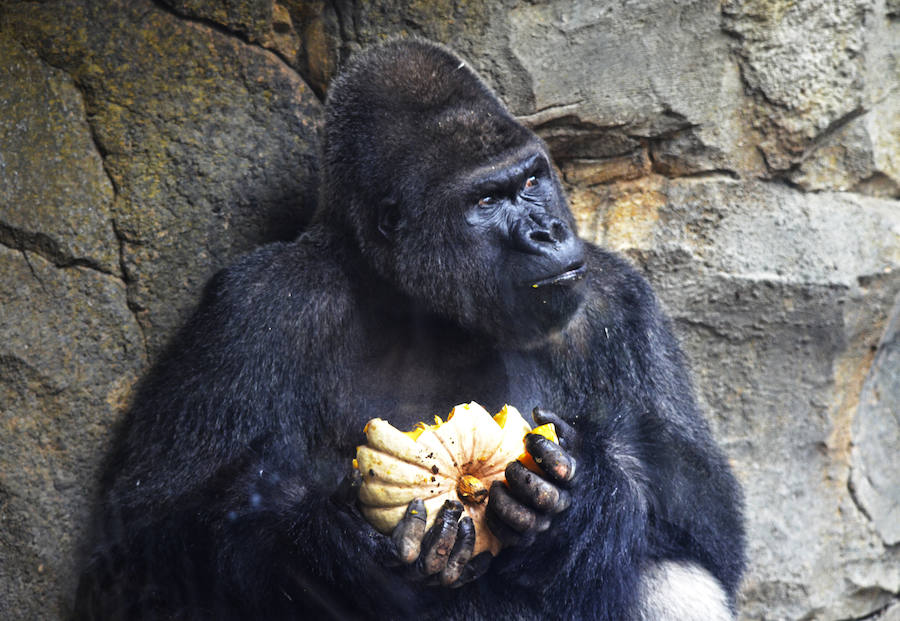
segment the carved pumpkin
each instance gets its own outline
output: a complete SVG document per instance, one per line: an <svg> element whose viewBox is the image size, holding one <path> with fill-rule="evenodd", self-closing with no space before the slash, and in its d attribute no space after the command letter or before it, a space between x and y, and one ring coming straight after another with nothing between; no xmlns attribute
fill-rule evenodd
<svg viewBox="0 0 900 621"><path fill-rule="evenodd" d="M530 456L523 453L523 438L531 429L516 408L507 405L493 417L476 402L454 406L446 422L435 416L435 425L420 423L411 432L401 432L381 418L371 419L364 429L368 443L358 447L354 465L360 470L363 480L359 493L361 511L375 528L388 535L403 517L408 504L415 498L423 499L427 513L426 529L431 527L440 508L446 500L459 500L474 523L476 534L474 555L488 549L495 556L501 548L501 542L492 535L485 522L485 511L490 487L494 480L505 480L504 471L509 462L519 458L529 467L536 468ZM555 441L556 436L551 424L533 430Z"/></svg>

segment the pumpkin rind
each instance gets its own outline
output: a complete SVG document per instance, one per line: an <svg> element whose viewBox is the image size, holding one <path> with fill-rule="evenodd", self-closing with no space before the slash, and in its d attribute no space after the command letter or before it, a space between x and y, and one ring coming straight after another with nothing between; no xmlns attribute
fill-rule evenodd
<svg viewBox="0 0 900 621"><path fill-rule="evenodd" d="M475 526L476 536L474 556L487 549L496 556L502 546L489 530L485 521L486 495L480 492L479 485L488 490L494 480L504 480L505 467L523 453L523 436L532 429L515 408L507 405L494 418L476 402L454 406L446 422L436 419L436 425L421 424L411 432L399 431L383 419L372 419L365 427L367 444L358 447L355 464L364 478L358 497L362 513L379 532L389 534L404 515L407 506L414 498L422 498L427 512L426 529L431 527L440 508L446 500L460 500Z"/></svg>

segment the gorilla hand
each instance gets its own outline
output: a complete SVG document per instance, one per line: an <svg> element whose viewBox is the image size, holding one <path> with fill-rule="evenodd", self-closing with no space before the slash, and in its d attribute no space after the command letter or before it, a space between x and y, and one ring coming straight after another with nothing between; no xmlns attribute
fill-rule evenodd
<svg viewBox="0 0 900 621"><path fill-rule="evenodd" d="M541 423L553 422L560 438L559 445L537 434L526 434L525 448L543 472L544 476L536 474L517 461L508 463L505 473L507 484L497 481L491 487L487 510L487 522L493 534L506 545L528 545L536 534L549 528L552 516L566 509L571 503L571 494L565 489L574 477L576 470L576 460L565 450L574 442L574 429L557 415L535 407L533 414L535 421Z"/></svg>
<svg viewBox="0 0 900 621"><path fill-rule="evenodd" d="M490 563L490 552L484 552L473 558L475 531L473 520L467 516L459 520L464 508L460 502L447 500L441 508L431 529L426 534L425 529L427 514L424 503L420 498L409 503L405 514L392 533L392 538L400 560L409 565L413 578L424 579L451 587L458 587L477 578L486 571Z"/></svg>
<svg viewBox="0 0 900 621"><path fill-rule="evenodd" d="M510 462L505 469L507 484L497 481L491 487L486 514L488 525L494 535L507 546L529 544L534 535L548 528L553 515L566 509L571 503L571 494L565 489L575 476L576 460L565 450L573 444L575 433L571 426L553 413L535 407L533 414L534 420L540 424L554 422L560 441L559 445L537 434L526 434L525 447L545 476L536 474L517 461ZM455 588L478 578L486 572L493 558L489 551L473 557L475 538L474 523L469 516L462 517L463 505L457 501L447 500L441 508L431 529L426 532L427 512L422 499L414 499L408 506L403 517L393 530L390 539L393 560L405 564L408 578ZM362 476L354 469L344 481L335 496L342 504L354 506Z"/></svg>
<svg viewBox="0 0 900 621"><path fill-rule="evenodd" d="M427 510L422 499L414 499L408 506L404 516L394 529L389 540L383 539L392 550L387 556L382 552L377 555L389 565L395 565L398 560L406 566L407 576L413 580L422 580L454 588L476 579L486 572L490 564L491 554L486 551L472 558L476 536L473 520L467 516L460 519L464 508L459 501L447 501L441 508L431 529L426 533ZM339 506L362 518L355 505L363 478L357 469L353 469L341 483L332 498Z"/></svg>

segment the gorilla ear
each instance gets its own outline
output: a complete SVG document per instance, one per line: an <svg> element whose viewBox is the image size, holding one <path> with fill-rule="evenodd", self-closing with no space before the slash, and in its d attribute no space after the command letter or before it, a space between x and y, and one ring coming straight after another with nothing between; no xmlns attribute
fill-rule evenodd
<svg viewBox="0 0 900 621"><path fill-rule="evenodd" d="M390 198L385 198L378 204L377 225L379 231L385 239L392 242L395 239L397 232L403 228L404 224L403 218L397 200Z"/></svg>

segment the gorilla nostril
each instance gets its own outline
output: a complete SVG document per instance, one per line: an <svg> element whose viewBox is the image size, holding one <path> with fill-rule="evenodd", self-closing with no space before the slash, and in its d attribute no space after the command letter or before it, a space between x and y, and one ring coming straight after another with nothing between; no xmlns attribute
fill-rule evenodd
<svg viewBox="0 0 900 621"><path fill-rule="evenodd" d="M538 229L530 232L528 236L532 241L539 242L551 243L555 240L548 231L542 229Z"/></svg>
<svg viewBox="0 0 900 621"><path fill-rule="evenodd" d="M567 229L564 223L559 220L555 220L551 226L551 233L554 240L559 241L563 241L566 237Z"/></svg>

